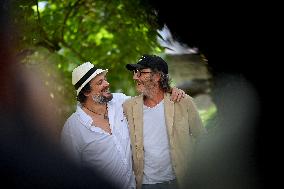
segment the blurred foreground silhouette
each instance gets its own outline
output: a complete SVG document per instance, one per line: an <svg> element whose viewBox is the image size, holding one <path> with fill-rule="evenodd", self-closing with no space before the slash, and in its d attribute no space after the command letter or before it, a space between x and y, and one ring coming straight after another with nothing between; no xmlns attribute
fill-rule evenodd
<svg viewBox="0 0 284 189"><path fill-rule="evenodd" d="M198 48L200 53L207 59L213 75L212 98L217 107L217 117L210 122L208 135L200 143L193 165L189 171L188 180L188 188L200 189L243 188L266 188L265 184L270 188L275 182L269 182L268 179L273 171L271 164L277 158L272 155L276 144L271 142L274 137L274 128L276 119L271 115L276 114L275 108L272 108L273 104L269 99L277 88L273 87L273 82L268 82L270 78L274 78L266 69L267 65L263 68L260 59L264 58L263 46L262 42L254 33L261 33L262 38L269 34L262 31L266 26L263 17L268 14L260 14L262 9L255 9L255 4L252 6L245 2L238 1L232 6L223 2L186 1L178 0L173 3L164 3L155 0L147 2L155 8L161 28L166 24L175 39L192 47Z"/></svg>
<svg viewBox="0 0 284 189"><path fill-rule="evenodd" d="M0 99L0 119L1 123L0 132L0 156L1 185L10 188L107 188L114 188L108 182L92 171L86 168L78 167L66 158L61 151L58 139L58 128L54 128L58 119L53 110L57 106L61 106L59 102L55 103L51 102L47 92L37 78L37 73L28 71L25 67L15 60L13 56L13 42L10 37L9 33L13 32L9 23L9 1L1 1L0 10L0 21L1 25L0 38L0 78L1 82Z"/></svg>

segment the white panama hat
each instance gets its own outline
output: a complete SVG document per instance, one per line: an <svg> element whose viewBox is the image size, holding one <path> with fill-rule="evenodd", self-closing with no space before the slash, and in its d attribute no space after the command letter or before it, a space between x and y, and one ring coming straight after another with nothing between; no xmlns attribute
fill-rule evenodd
<svg viewBox="0 0 284 189"><path fill-rule="evenodd" d="M77 92L77 96L81 90L88 82L99 74L104 72L106 73L108 72L107 68L106 70L101 69L97 69L93 64L89 62L85 62L77 67L72 71L72 83L74 86Z"/></svg>

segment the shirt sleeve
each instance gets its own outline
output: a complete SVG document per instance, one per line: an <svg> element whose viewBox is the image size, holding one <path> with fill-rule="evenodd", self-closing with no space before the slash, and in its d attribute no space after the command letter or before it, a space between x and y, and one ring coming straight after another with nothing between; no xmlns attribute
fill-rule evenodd
<svg viewBox="0 0 284 189"><path fill-rule="evenodd" d="M61 135L61 145L64 152L68 157L69 158L76 162L76 163L80 163L80 149L77 141L76 140L75 134L76 133L72 132L70 125L70 121L67 121L64 126Z"/></svg>
<svg viewBox="0 0 284 189"><path fill-rule="evenodd" d="M131 96L128 96L123 93L113 93L114 98L119 99L121 101L122 101L123 104L127 99L131 98Z"/></svg>

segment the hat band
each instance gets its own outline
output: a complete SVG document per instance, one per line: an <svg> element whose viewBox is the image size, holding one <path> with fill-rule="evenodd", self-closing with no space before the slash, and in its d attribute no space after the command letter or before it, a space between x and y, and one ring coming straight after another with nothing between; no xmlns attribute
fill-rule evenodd
<svg viewBox="0 0 284 189"><path fill-rule="evenodd" d="M91 76L91 75L98 69L94 67L92 68L78 81L74 86L76 90Z"/></svg>

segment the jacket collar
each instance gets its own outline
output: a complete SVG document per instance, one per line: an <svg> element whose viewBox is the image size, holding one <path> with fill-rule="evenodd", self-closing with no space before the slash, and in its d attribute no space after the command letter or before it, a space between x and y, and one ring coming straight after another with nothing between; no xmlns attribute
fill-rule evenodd
<svg viewBox="0 0 284 189"><path fill-rule="evenodd" d="M139 95L135 100L133 108L133 114L134 124L135 136L136 146L143 146L143 95Z"/></svg>
<svg viewBox="0 0 284 189"><path fill-rule="evenodd" d="M165 116L166 124L169 136L170 134L171 136L173 131L172 127L173 129L174 113L174 102L170 100L170 95L169 93L165 93L164 98L164 106Z"/></svg>

